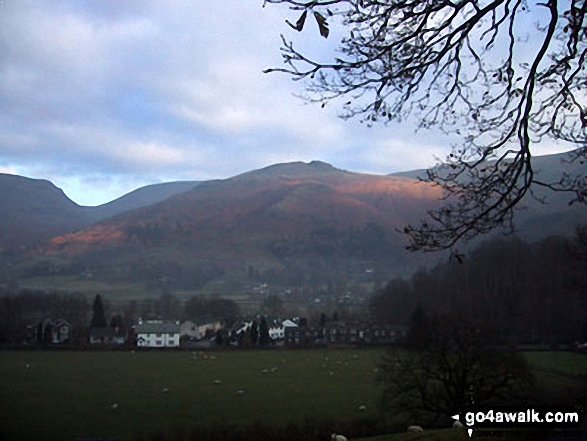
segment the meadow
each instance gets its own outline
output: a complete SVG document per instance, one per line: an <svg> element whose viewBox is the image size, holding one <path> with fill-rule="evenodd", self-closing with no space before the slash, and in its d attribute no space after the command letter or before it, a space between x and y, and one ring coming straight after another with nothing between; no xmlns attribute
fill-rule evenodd
<svg viewBox="0 0 587 441"><path fill-rule="evenodd" d="M189 431L193 426L220 423L243 425L257 422L282 428L291 422L300 424L309 419L344 421L377 417L379 393L375 380L377 367L384 349L347 350L321 349L320 350L209 352L175 351L170 352L26 351L0 351L0 440L63 440L81 438L114 438L126 440L160 431L170 434ZM535 368L540 386L553 396L562 395L584 383L587 375L587 356L578 354L547 352L526 354Z"/></svg>
<svg viewBox="0 0 587 441"><path fill-rule="evenodd" d="M0 432L7 440L37 439L114 438L129 439L138 434L159 431L170 433L197 425L218 422L244 424L260 421L267 424L281 426L309 418L346 420L375 415L379 396L375 379L375 370L382 350L298 350L292 351L265 351L201 353L195 352L88 352L66 351L45 352L33 351L0 352Z"/></svg>

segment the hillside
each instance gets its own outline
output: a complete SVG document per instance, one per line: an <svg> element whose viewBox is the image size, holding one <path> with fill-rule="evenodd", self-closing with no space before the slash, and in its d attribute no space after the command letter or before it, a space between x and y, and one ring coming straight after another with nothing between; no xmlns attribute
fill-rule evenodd
<svg viewBox="0 0 587 441"><path fill-rule="evenodd" d="M95 207L80 206L68 198L62 190L47 180L34 179L8 174L0 174L0 192L1 196L0 213L0 252L23 250L50 238L68 233L91 225L96 222L124 212L155 204L173 195L187 191L197 185L197 181L175 182L150 185L131 192L111 202Z"/></svg>
<svg viewBox="0 0 587 441"><path fill-rule="evenodd" d="M0 207L0 251L15 250L30 246L41 240L65 233L88 225L90 221L87 213L83 208L72 201L58 188L50 182L45 180L33 179L7 174L0 174L0 192L2 200Z"/></svg>
<svg viewBox="0 0 587 441"><path fill-rule="evenodd" d="M69 225L17 262L3 279L24 281L37 280L33 286L100 288L143 295L150 292L172 291L238 293L252 283L267 282L274 286L299 288L306 292L319 291L335 283L366 293L395 276L408 276L423 265L429 266L446 256L439 253L433 254L409 253L405 251L406 238L399 233L407 223L415 223L424 218L427 210L441 204L439 188L409 177L394 175L386 176L355 173L339 169L322 162L278 164L222 180L161 184L140 189L101 207L78 207L62 195L62 205L69 208L69 212L86 214L79 222L89 222L79 230ZM518 230L525 239L534 240L549 234L572 234L574 227L584 218L584 206L576 204L570 207L566 199L556 196L545 205L528 198L516 217ZM563 169L557 156L536 159L537 168L556 176ZM70 222L77 218L70 213Z"/></svg>
<svg viewBox="0 0 587 441"><path fill-rule="evenodd" d="M248 268L253 267L260 278L284 286L308 283L320 286L340 277L352 284L365 279L365 269L377 267L381 282L391 274L413 270L421 264L420 257L406 253L404 239L397 232L405 223L421 217L438 198L438 190L418 181L402 178L361 174L341 170L320 162L275 165L228 179L203 182L184 193L173 196L153 205L122 213L83 229L55 237L37 251L24 274L39 277L51 274L83 275L91 273L94 280L119 284L133 284L154 289L198 289L215 280L235 280L242 286ZM49 258L55 267L32 264Z"/></svg>
<svg viewBox="0 0 587 441"><path fill-rule="evenodd" d="M136 189L110 202L94 207L89 207L91 212L91 217L94 222L108 218L124 212L134 210L160 202L171 196L185 192L190 190L200 182L196 181L178 181L149 185Z"/></svg>
<svg viewBox="0 0 587 441"><path fill-rule="evenodd" d="M515 220L515 228L516 234L525 239L531 241L542 239L550 235L563 235L572 234L576 225L585 222L585 207L580 204L568 205L574 195L567 193L558 193L534 184L532 191L516 208ZM536 179L546 183L557 183L567 175L571 177L585 177L587 172L587 166L579 161L571 161L572 152L540 156L535 156L532 161ZM389 176L426 180L426 168L390 174Z"/></svg>

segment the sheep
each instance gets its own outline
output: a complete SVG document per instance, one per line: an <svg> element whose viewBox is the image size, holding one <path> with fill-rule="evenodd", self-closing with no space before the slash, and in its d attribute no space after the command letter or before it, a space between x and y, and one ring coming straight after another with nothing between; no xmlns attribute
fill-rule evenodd
<svg viewBox="0 0 587 441"><path fill-rule="evenodd" d="M454 421L452 425L453 428L464 428L465 426L459 421Z"/></svg>
<svg viewBox="0 0 587 441"><path fill-rule="evenodd" d="M243 390L238 390L235 392L235 396L240 396L244 395L245 391Z"/></svg>
<svg viewBox="0 0 587 441"><path fill-rule="evenodd" d="M162 393L166 394L167 393L169 392L169 389L166 387L162 389Z"/></svg>
<svg viewBox="0 0 587 441"><path fill-rule="evenodd" d="M358 408L359 411L364 412L365 412L367 408L366 407L365 405L360 405Z"/></svg>
<svg viewBox="0 0 587 441"><path fill-rule="evenodd" d="M213 383L214 385L218 385L222 384L222 381L220 380L214 380Z"/></svg>
<svg viewBox="0 0 587 441"><path fill-rule="evenodd" d="M339 435L334 433L331 435L331 439L334 441L348 441L346 437L342 435Z"/></svg>
<svg viewBox="0 0 587 441"><path fill-rule="evenodd" d="M424 430L421 426L413 425L414 426L410 426L407 428L407 432L412 433L420 433L424 431Z"/></svg>
<svg viewBox="0 0 587 441"><path fill-rule="evenodd" d="M275 373L278 369L277 367L272 367L270 370L271 373Z"/></svg>
<svg viewBox="0 0 587 441"><path fill-rule="evenodd" d="M118 408L118 404L117 403L113 403L111 406L112 409L114 410Z"/></svg>

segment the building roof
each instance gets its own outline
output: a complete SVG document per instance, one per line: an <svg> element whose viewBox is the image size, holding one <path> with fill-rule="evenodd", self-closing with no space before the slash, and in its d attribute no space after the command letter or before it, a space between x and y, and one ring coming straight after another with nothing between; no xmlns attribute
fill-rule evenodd
<svg viewBox="0 0 587 441"><path fill-rule="evenodd" d="M180 333L180 325L175 322L146 322L136 325L136 334L147 333Z"/></svg>

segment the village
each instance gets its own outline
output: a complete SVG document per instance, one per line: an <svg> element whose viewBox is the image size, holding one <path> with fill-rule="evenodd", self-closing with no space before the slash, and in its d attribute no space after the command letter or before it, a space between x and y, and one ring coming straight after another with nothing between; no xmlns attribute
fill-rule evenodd
<svg viewBox="0 0 587 441"><path fill-rule="evenodd" d="M140 320L126 330L119 326L114 317L106 327L91 327L85 334L87 338L81 341L73 339L73 327L67 320L47 318L34 322L27 326L25 345L41 347L84 348L139 348L172 349L184 348L215 349L224 347L243 348L252 348L256 347L275 348L388 345L401 342L407 332L407 327L400 325L369 325L339 321L318 324L309 326L306 319L297 317L288 319L262 317L242 319L229 325L225 319L206 317L197 320Z"/></svg>

